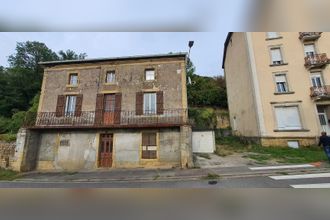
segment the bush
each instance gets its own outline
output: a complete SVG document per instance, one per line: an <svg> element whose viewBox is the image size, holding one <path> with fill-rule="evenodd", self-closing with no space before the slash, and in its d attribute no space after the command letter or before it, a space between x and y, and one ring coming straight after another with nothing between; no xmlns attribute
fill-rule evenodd
<svg viewBox="0 0 330 220"><path fill-rule="evenodd" d="M217 118L214 109L210 108L190 108L189 111L189 118L192 119L193 125L194 128L201 129L212 129L216 128L217 122Z"/></svg>
<svg viewBox="0 0 330 220"><path fill-rule="evenodd" d="M7 118L0 116L0 134L3 133L9 132L8 131L8 126L11 120L8 118Z"/></svg>
<svg viewBox="0 0 330 220"><path fill-rule="evenodd" d="M16 134L12 134L8 133L9 134L0 134L0 140L3 141L8 142L12 142L16 141L16 136L17 138Z"/></svg>
<svg viewBox="0 0 330 220"><path fill-rule="evenodd" d="M13 115L11 120L8 126L7 132L8 130L11 133L17 133L20 128L22 125L24 121L26 116L26 112L25 111L22 111L18 112Z"/></svg>

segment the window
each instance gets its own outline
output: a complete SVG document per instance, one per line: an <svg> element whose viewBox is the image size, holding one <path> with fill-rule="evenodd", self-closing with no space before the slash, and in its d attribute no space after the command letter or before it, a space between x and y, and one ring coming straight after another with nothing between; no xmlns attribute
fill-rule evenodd
<svg viewBox="0 0 330 220"><path fill-rule="evenodd" d="M282 107L275 107L275 111L277 122L277 126L279 130L297 130L302 129L302 127L300 119L298 106L284 106Z"/></svg>
<svg viewBox="0 0 330 220"><path fill-rule="evenodd" d="M145 78L147 81L154 80L155 80L155 70L151 69L147 70L145 72Z"/></svg>
<svg viewBox="0 0 330 220"><path fill-rule="evenodd" d="M282 54L281 53L281 49L279 48L271 48L271 54L272 64L275 65L283 64Z"/></svg>
<svg viewBox="0 0 330 220"><path fill-rule="evenodd" d="M285 74L277 74L279 75L275 75L276 88L276 92L280 93L284 93L288 92L288 87L287 83L286 76Z"/></svg>
<svg viewBox="0 0 330 220"><path fill-rule="evenodd" d="M267 38L269 39L278 38L279 36L278 32L267 32Z"/></svg>
<svg viewBox="0 0 330 220"><path fill-rule="evenodd" d="M66 96L65 114L67 116L73 116L75 112L76 104L76 96Z"/></svg>
<svg viewBox="0 0 330 220"><path fill-rule="evenodd" d="M69 85L76 86L78 85L78 74L76 73L72 73L70 74L69 75Z"/></svg>
<svg viewBox="0 0 330 220"><path fill-rule="evenodd" d="M156 93L144 93L143 108L143 110L144 114L148 115L149 114L156 114L157 105L156 100Z"/></svg>
<svg viewBox="0 0 330 220"><path fill-rule="evenodd" d="M322 73L317 72L319 73L312 73L311 78L311 82L313 87L316 88L322 87L323 85L321 74Z"/></svg>
<svg viewBox="0 0 330 220"><path fill-rule="evenodd" d="M106 83L112 83L116 82L115 71L108 71L106 74Z"/></svg>
<svg viewBox="0 0 330 220"><path fill-rule="evenodd" d="M157 133L153 133L149 132L151 133L142 133L142 159L156 159L157 157Z"/></svg>
<svg viewBox="0 0 330 220"><path fill-rule="evenodd" d="M304 49L306 57L313 57L315 53L315 45L313 44L305 44L304 47Z"/></svg>

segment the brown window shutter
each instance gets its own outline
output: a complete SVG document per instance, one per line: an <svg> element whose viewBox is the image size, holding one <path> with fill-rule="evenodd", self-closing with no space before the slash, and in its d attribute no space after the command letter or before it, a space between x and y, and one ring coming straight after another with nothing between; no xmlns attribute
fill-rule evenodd
<svg viewBox="0 0 330 220"><path fill-rule="evenodd" d="M103 118L103 112L104 98L104 94L97 94L96 101L95 118L95 124L99 124L98 125L102 124Z"/></svg>
<svg viewBox="0 0 330 220"><path fill-rule="evenodd" d="M149 133L142 133L142 146L148 146L149 144Z"/></svg>
<svg viewBox="0 0 330 220"><path fill-rule="evenodd" d="M163 114L164 112L164 102L163 91L158 91L157 94L157 114Z"/></svg>
<svg viewBox="0 0 330 220"><path fill-rule="evenodd" d="M143 115L143 92L137 92L136 95L136 115Z"/></svg>
<svg viewBox="0 0 330 220"><path fill-rule="evenodd" d="M65 95L58 95L56 110L56 117L62 117L64 116L65 106Z"/></svg>
<svg viewBox="0 0 330 220"><path fill-rule="evenodd" d="M81 94L77 95L76 101L75 114L76 117L80 117L82 113L82 106L83 96L84 95Z"/></svg>
<svg viewBox="0 0 330 220"><path fill-rule="evenodd" d="M120 124L121 120L121 110L122 94L120 93L116 93L115 96L115 114L114 123L116 124Z"/></svg>
<svg viewBox="0 0 330 220"><path fill-rule="evenodd" d="M149 146L156 146L157 145L156 142L156 133L149 133Z"/></svg>

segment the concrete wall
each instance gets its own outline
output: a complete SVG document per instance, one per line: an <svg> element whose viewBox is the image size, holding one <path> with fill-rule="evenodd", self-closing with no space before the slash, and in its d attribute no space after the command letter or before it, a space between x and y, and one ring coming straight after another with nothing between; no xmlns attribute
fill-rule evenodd
<svg viewBox="0 0 330 220"><path fill-rule="evenodd" d="M193 131L192 134L192 145L193 153L214 153L215 149L215 138L214 131Z"/></svg>
<svg viewBox="0 0 330 220"><path fill-rule="evenodd" d="M77 130L64 132L44 131L40 134L39 152L37 162L37 170L92 170L97 168L99 141L99 137L101 133L114 133L113 158L113 168L157 168L164 167L168 168L175 167L180 167L182 159L190 166L190 158L191 152L186 152L189 148L189 132L182 134L179 128L163 128L165 129L147 130L157 132L158 146L158 157L154 160L141 159L142 139L142 129L116 130L101 130L79 131ZM60 143L64 141L69 141L69 146L61 146ZM183 136L185 138L183 143Z"/></svg>

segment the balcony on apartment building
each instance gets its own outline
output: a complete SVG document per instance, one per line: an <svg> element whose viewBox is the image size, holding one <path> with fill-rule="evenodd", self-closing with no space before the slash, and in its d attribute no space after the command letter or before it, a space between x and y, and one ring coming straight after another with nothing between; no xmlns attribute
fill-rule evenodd
<svg viewBox="0 0 330 220"><path fill-rule="evenodd" d="M311 54L305 57L305 67L310 70L310 69L317 68L322 68L329 63L329 60L326 53L321 53L323 54Z"/></svg>
<svg viewBox="0 0 330 220"><path fill-rule="evenodd" d="M162 114L158 114L154 111L150 112L122 111L96 111L66 112L62 115L58 115L58 112L40 112L35 115L29 115L26 119L24 125L25 127L34 128L128 128L151 127L167 127L184 125L188 123L188 113L187 109L164 109Z"/></svg>
<svg viewBox="0 0 330 220"><path fill-rule="evenodd" d="M303 42L310 41L314 41L320 38L322 33L323 32L299 32L299 39Z"/></svg>
<svg viewBox="0 0 330 220"><path fill-rule="evenodd" d="M311 92L310 96L314 99L317 100L321 100L330 99L330 85L324 85L326 86L312 87L310 88L310 92Z"/></svg>

